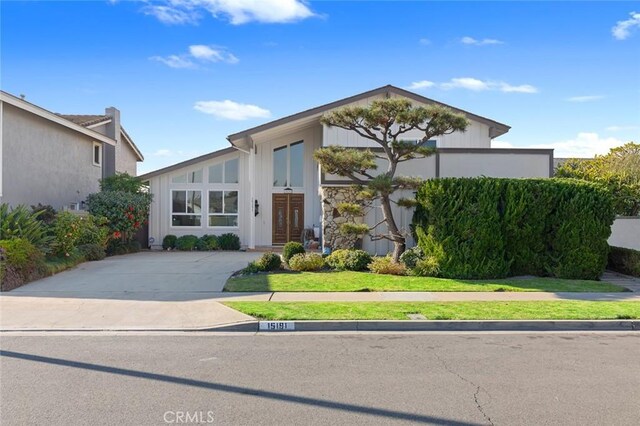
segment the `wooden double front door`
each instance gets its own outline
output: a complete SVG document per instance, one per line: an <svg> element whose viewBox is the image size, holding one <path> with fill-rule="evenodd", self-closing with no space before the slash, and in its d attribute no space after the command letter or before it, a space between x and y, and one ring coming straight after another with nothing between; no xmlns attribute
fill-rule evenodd
<svg viewBox="0 0 640 426"><path fill-rule="evenodd" d="M290 241L296 241L300 242L304 226L304 194L272 194L272 244L284 244Z"/></svg>

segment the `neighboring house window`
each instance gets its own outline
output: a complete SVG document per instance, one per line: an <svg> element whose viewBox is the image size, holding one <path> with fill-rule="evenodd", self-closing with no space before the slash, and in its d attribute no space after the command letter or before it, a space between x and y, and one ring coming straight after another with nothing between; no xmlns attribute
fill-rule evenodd
<svg viewBox="0 0 640 426"><path fill-rule="evenodd" d="M172 226L201 226L201 217L202 195L201 191L179 190L172 190Z"/></svg>
<svg viewBox="0 0 640 426"><path fill-rule="evenodd" d="M417 143L419 146L423 146L429 148L436 148L437 146L437 141L435 140L429 140L425 141L421 140L418 140Z"/></svg>
<svg viewBox="0 0 640 426"><path fill-rule="evenodd" d="M175 176L172 179L172 183L202 183L203 177L203 169L194 170L187 173Z"/></svg>
<svg viewBox="0 0 640 426"><path fill-rule="evenodd" d="M93 146L93 165L97 166L101 166L102 162L102 144L94 141Z"/></svg>
<svg viewBox="0 0 640 426"><path fill-rule="evenodd" d="M303 140L292 144L274 149L273 156L273 186L276 187L303 187L304 153L304 147Z"/></svg>
<svg viewBox="0 0 640 426"><path fill-rule="evenodd" d="M214 191L209 191L209 226L214 227L238 227L238 191L228 191L216 190Z"/></svg>
<svg viewBox="0 0 640 426"><path fill-rule="evenodd" d="M231 184L238 183L239 172L238 171L239 165L239 161L237 158L235 159L228 160L223 163L216 164L209 167L209 178L208 176L209 183L222 183Z"/></svg>

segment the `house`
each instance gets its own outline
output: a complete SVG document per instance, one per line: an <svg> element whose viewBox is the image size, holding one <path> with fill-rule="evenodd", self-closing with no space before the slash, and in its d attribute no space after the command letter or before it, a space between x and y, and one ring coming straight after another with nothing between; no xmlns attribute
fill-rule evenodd
<svg viewBox="0 0 640 426"><path fill-rule="evenodd" d="M144 159L140 151L120 123L120 113L115 107L107 108L104 115L68 115L56 114L5 92L0 92L0 202L12 205L24 205L48 204L57 209L65 208L70 206L79 207L88 194L99 191L99 180L120 171L135 175L138 163Z"/></svg>
<svg viewBox="0 0 640 426"><path fill-rule="evenodd" d="M423 96L389 85L266 123L228 136L229 147L143 175L142 179L149 182L154 199L151 209L149 234L152 247L160 247L164 235L237 233L246 248L278 245L310 235L321 236L326 246L336 247L336 204L348 196L352 185L341 177L324 174L312 156L316 148L331 145L366 148L375 145L353 133L338 128L324 126L319 121L322 114L332 109L353 104L366 104L383 97L404 97L416 104L441 104ZM550 177L553 172L553 149L491 149L491 140L508 132L509 126L487 118L451 107L469 118L470 124L466 132L441 136L429 142L438 148L437 155L402 163L399 173L426 178L462 176L529 177ZM374 253L386 253L390 246L386 241L372 241L365 236L362 247ZM401 226L408 230L412 212L404 209L396 215ZM378 223L382 213L374 207L363 220L370 224ZM422 139L422 134L406 134L406 139Z"/></svg>

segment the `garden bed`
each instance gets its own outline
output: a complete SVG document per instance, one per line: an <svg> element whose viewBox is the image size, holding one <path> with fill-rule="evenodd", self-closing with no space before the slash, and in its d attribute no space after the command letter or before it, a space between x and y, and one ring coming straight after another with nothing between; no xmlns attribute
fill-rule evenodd
<svg viewBox="0 0 640 426"><path fill-rule="evenodd" d="M618 292L627 291L623 287L600 281L558 279L554 278L528 277L485 280L468 280L407 276L381 275L364 272L344 271L340 272L302 272L264 273L236 276L229 279L223 290L233 292L348 292L371 291L407 291L454 292L533 292L537 291L552 292Z"/></svg>
<svg viewBox="0 0 640 426"><path fill-rule="evenodd" d="M223 303L229 307L259 319L268 320L409 320L409 314L421 314L428 320L595 320L640 319L640 302L578 301L537 301L495 302L419 302L415 303L399 302L230 302Z"/></svg>

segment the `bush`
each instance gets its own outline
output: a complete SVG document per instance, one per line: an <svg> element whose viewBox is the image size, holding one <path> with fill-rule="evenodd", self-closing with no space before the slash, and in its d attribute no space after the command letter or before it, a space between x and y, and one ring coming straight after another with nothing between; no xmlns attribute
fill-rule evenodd
<svg viewBox="0 0 640 426"><path fill-rule="evenodd" d="M640 251L631 249L611 246L608 258L608 269L625 274L640 277Z"/></svg>
<svg viewBox="0 0 640 426"><path fill-rule="evenodd" d="M47 235L47 227L39 220L40 212L33 213L26 207L22 205L16 207L12 209L6 204L0 204L0 240L7 240L15 238L25 239L38 248L46 252L51 241L51 237Z"/></svg>
<svg viewBox="0 0 640 426"><path fill-rule="evenodd" d="M419 246L414 246L403 253L400 257L400 262L404 264L406 268L410 270L416 267L417 261L424 259L424 254L422 250Z"/></svg>
<svg viewBox="0 0 640 426"><path fill-rule="evenodd" d="M598 279L604 270L608 251L607 241L614 217L611 197L604 188L596 184L569 179L538 179L446 178L427 181L419 190L417 196L418 205L414 214L413 225L419 244L425 255L436 258L430 261L439 266L438 276L454 278L495 278L513 275L531 275L578 279Z"/></svg>
<svg viewBox="0 0 640 426"><path fill-rule="evenodd" d="M114 175L100 180L100 187L101 191L119 191L131 193L142 193L144 185L142 180L136 176L132 176L127 173L120 173L118 172Z"/></svg>
<svg viewBox="0 0 640 426"><path fill-rule="evenodd" d="M78 246L78 250L80 254L85 260L90 261L96 261L103 260L106 256L106 252L104 247L98 244L93 244L83 244Z"/></svg>
<svg viewBox="0 0 640 426"><path fill-rule="evenodd" d="M221 250L240 250L240 241L239 237L235 234L231 233L226 233L218 236L218 245Z"/></svg>
<svg viewBox="0 0 640 426"><path fill-rule="evenodd" d="M43 205L39 202L38 205L31 205L32 214L37 214L37 219L46 225L51 225L55 219L56 214L56 210L50 205Z"/></svg>
<svg viewBox="0 0 640 426"><path fill-rule="evenodd" d="M149 209L152 199L152 195L148 193L133 193L125 191L104 191L98 193L90 194L87 198L87 207L89 212L94 216L107 218L109 227L111 231L113 238L119 238L124 241L128 241L132 239L138 229L147 221L149 214Z"/></svg>
<svg viewBox="0 0 640 426"><path fill-rule="evenodd" d="M323 268L325 263L324 259L320 254L316 253L299 253L292 256L289 260L289 266L291 270L298 271L317 271Z"/></svg>
<svg viewBox="0 0 640 426"><path fill-rule="evenodd" d="M5 291L10 290L19 286L26 282L42 277L46 274L46 267L44 263L44 256L38 248L25 239L18 238L14 238L9 240L0 240L0 279L1 290Z"/></svg>
<svg viewBox="0 0 640 426"><path fill-rule="evenodd" d="M217 250L219 247L218 241L218 237L214 235L204 235L197 241L196 247L198 250L205 251Z"/></svg>
<svg viewBox="0 0 640 426"><path fill-rule="evenodd" d="M59 212L52 226L52 231L54 238L52 245L54 254L60 256L69 257L74 249L76 248L83 232L82 218L78 215L68 212Z"/></svg>
<svg viewBox="0 0 640 426"><path fill-rule="evenodd" d="M332 268L338 270L362 271L367 269L368 264L372 261L371 255L365 251L361 250L339 249L330 254L326 259L326 263Z"/></svg>
<svg viewBox="0 0 640 426"><path fill-rule="evenodd" d="M195 249L198 242L198 237L194 235L186 235L177 238L175 246L177 250L184 251L190 251Z"/></svg>
<svg viewBox="0 0 640 426"><path fill-rule="evenodd" d="M167 250L169 249L173 249L177 246L176 245L177 236L171 234L167 234L163 239L162 244L163 249Z"/></svg>
<svg viewBox="0 0 640 426"><path fill-rule="evenodd" d="M282 264L282 260L279 254L271 252L266 252L256 261L254 263L258 270L263 272L272 271L276 270L281 268Z"/></svg>
<svg viewBox="0 0 640 426"><path fill-rule="evenodd" d="M119 239L117 240L110 240L106 252L108 256L129 254L138 252L141 250L141 246L139 242L135 240L131 241L123 241Z"/></svg>
<svg viewBox="0 0 640 426"><path fill-rule="evenodd" d="M107 220L106 218L97 218L91 215L86 215L84 216L80 216L80 235L77 242L78 245L99 245L103 250L106 249L110 236L110 229L106 226Z"/></svg>
<svg viewBox="0 0 640 426"><path fill-rule="evenodd" d="M402 263L393 261L393 260L389 255L384 257L374 257L372 261L368 266L369 270L374 273L378 274L401 275L406 275L407 271L406 266Z"/></svg>
<svg viewBox="0 0 640 426"><path fill-rule="evenodd" d="M440 272L440 268L438 258L431 256L424 258L417 261L415 266L411 270L411 274L417 276L438 276Z"/></svg>
<svg viewBox="0 0 640 426"><path fill-rule="evenodd" d="M287 242L283 248L283 252L282 257L284 262L288 264L290 259L297 254L302 254L306 252L303 245L298 242Z"/></svg>

